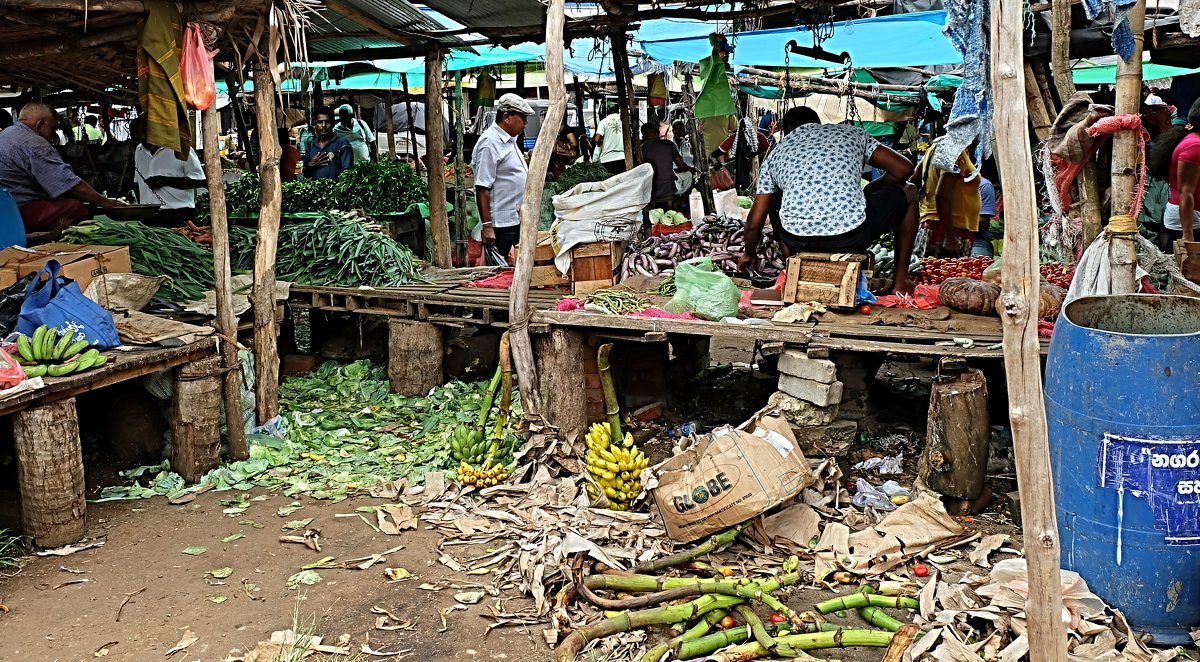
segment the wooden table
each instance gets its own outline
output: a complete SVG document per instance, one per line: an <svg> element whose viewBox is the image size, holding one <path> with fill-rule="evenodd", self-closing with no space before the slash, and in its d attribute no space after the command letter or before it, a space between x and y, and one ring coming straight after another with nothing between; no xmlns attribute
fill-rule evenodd
<svg viewBox="0 0 1200 662"><path fill-rule="evenodd" d="M85 533L85 490L82 452L75 402L75 396L181 365L175 379L172 421L174 455L173 466L190 481L219 464L220 436L218 428L220 380L216 338L206 338L182 347L104 352L110 361L101 368L79 374L44 378L45 387L0 401L0 414L12 416L24 534L41 547L54 547L79 541Z"/></svg>

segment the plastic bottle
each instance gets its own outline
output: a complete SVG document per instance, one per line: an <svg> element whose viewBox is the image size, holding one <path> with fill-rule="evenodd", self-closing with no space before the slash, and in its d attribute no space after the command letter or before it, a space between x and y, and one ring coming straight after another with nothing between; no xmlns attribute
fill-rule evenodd
<svg viewBox="0 0 1200 662"><path fill-rule="evenodd" d="M689 203L690 215L692 222L698 222L702 220L704 216L703 199L700 192L697 190L693 190L689 197Z"/></svg>

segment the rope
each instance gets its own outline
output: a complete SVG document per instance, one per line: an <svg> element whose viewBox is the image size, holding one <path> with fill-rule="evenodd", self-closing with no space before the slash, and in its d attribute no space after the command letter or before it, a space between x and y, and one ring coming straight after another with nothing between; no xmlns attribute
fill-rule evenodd
<svg viewBox="0 0 1200 662"><path fill-rule="evenodd" d="M1147 134L1142 128L1141 116L1134 114L1124 114L1101 118L1087 130L1088 135L1094 137L1105 134L1113 134L1123 130L1136 131L1138 136L1139 157L1140 165L1138 174L1137 185L1128 216L1120 216L1114 215L1110 220L1108 232L1137 232L1136 221L1141 209L1145 193L1145 185L1147 170L1145 149ZM1113 228L1113 224L1119 221L1122 229ZM1131 222L1132 230L1126 229ZM1130 218L1128 224L1124 219Z"/></svg>

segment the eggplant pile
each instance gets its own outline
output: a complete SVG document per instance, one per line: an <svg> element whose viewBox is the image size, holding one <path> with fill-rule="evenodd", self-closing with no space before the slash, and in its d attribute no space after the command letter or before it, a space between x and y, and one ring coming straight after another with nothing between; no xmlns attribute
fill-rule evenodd
<svg viewBox="0 0 1200 662"><path fill-rule="evenodd" d="M628 250L621 264L619 277L623 280L634 275L652 276L673 273L676 264L695 257L709 256L717 266L727 273L737 272L737 263L744 251L744 226L739 222L725 222L714 216L707 216L691 229L674 234L650 237ZM763 229L763 237L759 247L755 270L765 276L777 276L784 268L784 261L771 238L771 229L769 225Z"/></svg>

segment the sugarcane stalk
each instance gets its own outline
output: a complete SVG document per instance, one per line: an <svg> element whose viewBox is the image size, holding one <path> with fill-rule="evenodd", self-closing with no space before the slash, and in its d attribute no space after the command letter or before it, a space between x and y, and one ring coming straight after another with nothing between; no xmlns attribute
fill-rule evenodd
<svg viewBox="0 0 1200 662"><path fill-rule="evenodd" d="M694 601L682 604L624 613L575 630L556 649L556 659L560 662L572 662L577 654L582 651L589 641L619 633L656 625L665 625L696 618L716 609L728 609L743 602L741 598L719 595L701 597Z"/></svg>
<svg viewBox="0 0 1200 662"><path fill-rule="evenodd" d="M487 392L483 401L477 426L478 431L481 435L486 426L486 422L502 377L502 370L498 364L496 371L489 384Z"/></svg>
<svg viewBox="0 0 1200 662"><path fill-rule="evenodd" d="M915 624L910 623L903 626L896 632L881 662L901 662L905 654L917 639L917 635L920 631L920 627Z"/></svg>
<svg viewBox="0 0 1200 662"><path fill-rule="evenodd" d="M646 652L643 656L641 662L660 662L668 652L675 651L682 642L695 640L707 634L728 612L724 610L719 609L710 612L703 617L694 625L679 635L669 640L661 642Z"/></svg>
<svg viewBox="0 0 1200 662"><path fill-rule="evenodd" d="M910 598L898 596L886 596L858 592L818 603L815 608L820 614L828 614L835 611L855 609L868 606L883 607L890 607L914 609L920 608L918 601Z"/></svg>
<svg viewBox="0 0 1200 662"><path fill-rule="evenodd" d="M871 630L840 629L832 632L792 635L777 638L776 641L801 651L854 646L884 647L890 644L894 633ZM741 662L757 659L771 655L771 651L756 641L729 647L725 647L739 643L736 636L721 639L713 634L681 645L678 655L679 659L689 659L704 656L724 648L721 652L706 659L712 662ZM747 639L745 629L737 630L742 636L741 642ZM736 631L729 630L718 634L728 635Z"/></svg>
<svg viewBox="0 0 1200 662"><path fill-rule="evenodd" d="M780 656L796 656L799 652L769 634L761 620L749 605L738 605L734 609L746 622L752 633L755 641L774 654Z"/></svg>
<svg viewBox="0 0 1200 662"><path fill-rule="evenodd" d="M891 616L878 607L863 607L858 609L860 616L870 624L887 631L894 632L898 631L904 624Z"/></svg>
<svg viewBox="0 0 1200 662"><path fill-rule="evenodd" d="M593 604L604 609L634 609L695 596L715 594L740 597L747 600L759 600L774 610L786 614L793 623L799 624L804 622L799 615L770 594L784 585L795 585L800 579L798 573L760 582L747 579L727 580L700 578L649 578L668 585L667 590L620 600L604 598L593 593L591 583L592 577L603 577L602 587L611 590L626 592L637 592L621 587L621 579L631 579L626 577L605 575L592 576L578 585L579 595ZM645 581L638 584L645 585Z"/></svg>
<svg viewBox="0 0 1200 662"><path fill-rule="evenodd" d="M649 560L634 566L631 570L634 573L652 573L687 563L707 554L718 551L733 542L740 533L749 526L751 522L745 522L732 528L713 535L708 540L692 549L669 556ZM602 369L602 380L604 374Z"/></svg>
<svg viewBox="0 0 1200 662"><path fill-rule="evenodd" d="M501 372L501 398L497 415L497 421L493 438L498 441L503 439L504 428L507 424L511 407L512 393L512 362L511 358L509 333L506 331L502 334L499 346L499 368Z"/></svg>
<svg viewBox="0 0 1200 662"><path fill-rule="evenodd" d="M611 439L618 444L623 443L624 437L622 432L619 411L619 406L610 369L609 357L613 344L607 342L599 347L597 359L597 364L603 393L606 405L610 428Z"/></svg>

